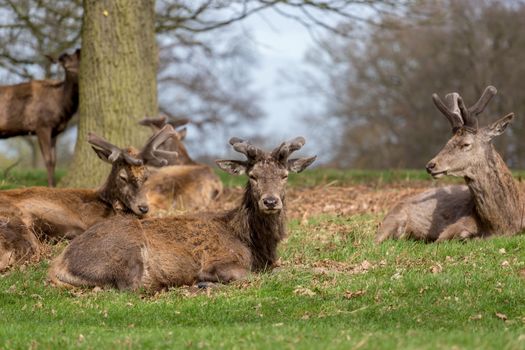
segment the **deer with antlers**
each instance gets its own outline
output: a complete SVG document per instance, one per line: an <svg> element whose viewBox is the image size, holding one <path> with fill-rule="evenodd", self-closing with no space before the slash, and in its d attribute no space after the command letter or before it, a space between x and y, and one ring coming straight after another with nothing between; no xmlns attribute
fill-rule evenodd
<svg viewBox="0 0 525 350"><path fill-rule="evenodd" d="M524 226L524 201L510 171L492 144L492 139L502 134L514 117L513 112L484 127L478 127L478 116L496 93L496 89L490 85L475 104L467 108L458 92L445 95L446 104L434 93L433 100L436 106L451 124L453 135L443 148L426 166L427 170L435 179L447 175L465 178L466 185L452 185L429 190L404 200L396 205L387 215L378 230L376 237L378 243L390 238L410 238L428 241L442 241L456 238L463 239L496 235L512 235L518 233Z"/></svg>
<svg viewBox="0 0 525 350"><path fill-rule="evenodd" d="M56 146L57 136L65 130L68 122L77 111L79 102L78 83L78 75L80 60L80 49L77 49L74 54L70 55L66 53L62 54L58 59L65 71L65 77L64 81L48 80L36 80L15 85L0 87L0 138L8 138L16 136L36 135L46 166L48 178L48 185L51 187L55 185L54 176L54 170L56 162Z"/></svg>
<svg viewBox="0 0 525 350"><path fill-rule="evenodd" d="M249 178L241 204L232 210L223 213L138 220L131 218L116 218L99 223L74 240L53 262L48 275L53 284L64 287L79 286L109 286L121 289L135 289L141 287L152 290L173 286L197 284L204 285L217 282L226 283L245 278L249 272L272 268L277 259L276 249L279 242L285 237L286 209L285 187L289 172L300 172L312 163L316 157L289 159L290 154L304 146L305 138L299 137L291 141L283 143L271 152L266 152L238 138L231 138L230 143L236 151L246 155L247 160L217 160L218 167L234 175L247 174Z"/></svg>
<svg viewBox="0 0 525 350"><path fill-rule="evenodd" d="M173 156L173 152L157 149L161 144L172 136L174 131L170 126L166 126L149 139L140 152L132 148L122 149L95 134L89 134L88 141L100 159L111 164L112 168L104 185L99 189L64 189L37 187L0 191L0 270L33 257L38 259L40 248L40 240L55 241L62 239L71 239L84 232L87 228L104 219L121 214L130 214L140 218L149 212L148 200L141 189L148 176L147 164L158 166L168 163L165 158Z"/></svg>
<svg viewBox="0 0 525 350"><path fill-rule="evenodd" d="M207 209L212 202L217 199L222 192L223 188L221 180L210 166L198 163L192 160L183 142L187 132L185 127L175 132L173 136L162 145L162 149L175 152L178 156L168 160L168 166L153 171L145 186L152 213L174 209L192 212ZM138 123L150 127L155 131L167 124L172 125L175 129L188 123L188 119L177 119L160 116L153 118L146 118Z"/></svg>

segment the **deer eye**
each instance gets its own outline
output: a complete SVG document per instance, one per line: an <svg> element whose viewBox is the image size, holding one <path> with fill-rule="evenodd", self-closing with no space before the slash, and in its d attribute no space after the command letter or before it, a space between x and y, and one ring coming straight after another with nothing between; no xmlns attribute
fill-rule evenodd
<svg viewBox="0 0 525 350"><path fill-rule="evenodd" d="M124 172L120 172L119 174L119 178L124 181L128 181L128 177L126 173L127 172L122 171Z"/></svg>
<svg viewBox="0 0 525 350"><path fill-rule="evenodd" d="M251 175L249 175L249 179L255 181L257 181L257 178L255 176Z"/></svg>
<svg viewBox="0 0 525 350"><path fill-rule="evenodd" d="M286 174L282 176L283 181L284 180L288 178L288 175Z"/></svg>
<svg viewBox="0 0 525 350"><path fill-rule="evenodd" d="M464 143L460 145L461 149L466 149L470 147L471 145L471 143Z"/></svg>

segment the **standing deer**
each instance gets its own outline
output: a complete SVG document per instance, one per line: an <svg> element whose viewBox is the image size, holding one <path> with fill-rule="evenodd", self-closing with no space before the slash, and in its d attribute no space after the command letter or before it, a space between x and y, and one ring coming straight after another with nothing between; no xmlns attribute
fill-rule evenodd
<svg viewBox="0 0 525 350"><path fill-rule="evenodd" d="M145 186L148 199L153 213L174 208L178 210L195 211L207 209L211 202L217 199L223 188L221 180L210 166L198 163L191 159L183 142L186 135L186 128L183 128L162 145L162 149L176 152L177 156L167 160L169 166L153 171ZM188 123L188 119L169 119L164 116L153 118L146 118L139 122L142 125L150 126L153 130L157 130L167 124L177 127Z"/></svg>
<svg viewBox="0 0 525 350"><path fill-rule="evenodd" d="M247 160L217 160L218 167L233 175L247 174L249 178L241 204L236 208L223 213L139 220L131 218L115 218L97 224L75 239L53 262L49 272L49 279L56 285L65 287L78 286L111 286L120 289L135 289L141 287L154 290L172 286L188 285L196 283L205 284L218 282L226 283L245 278L250 271L260 271L272 267L277 260L276 247L285 236L286 218L285 186L289 172L300 172L312 163L316 157L289 159L289 155L304 146L305 138L299 137L291 141L283 143L269 154L239 138L231 138L230 143L236 151L246 155Z"/></svg>
<svg viewBox="0 0 525 350"><path fill-rule="evenodd" d="M433 94L433 101L451 124L453 135L443 148L426 166L427 170L435 179L447 175L465 178L466 185L455 185L432 189L401 201L388 213L377 232L376 241L381 242L389 238L410 238L428 241L442 241L456 238L463 239L496 235L512 235L518 233L524 226L524 203L520 192L507 166L495 149L492 143L493 138L502 134L514 117L511 113L485 127L478 128L478 116L496 93L496 89L490 85L485 90L480 99L472 106L467 109L459 93L451 93L446 96L447 105L442 101L437 94Z"/></svg>
<svg viewBox="0 0 525 350"><path fill-rule="evenodd" d="M33 256L39 257L40 240L54 241L62 239L71 239L85 231L88 227L108 217L129 213L142 218L149 210L147 199L142 190L143 185L148 175L147 164L161 165L167 163L163 156L172 156L171 152L157 150L158 146L174 134L171 126L167 126L150 138L140 152L132 148L122 149L93 134L89 134L88 141L100 159L111 164L112 168L104 185L99 189L63 189L40 187L0 191L0 271L15 263L24 261Z"/></svg>
<svg viewBox="0 0 525 350"><path fill-rule="evenodd" d="M79 102L78 83L78 74L80 59L80 49L77 49L74 54L70 55L66 53L61 55L58 59L65 71L65 81L47 80L37 80L15 85L0 87L0 138L8 138L16 136L32 135L36 134L45 163L48 177L48 185L51 187L55 185L54 172L56 161L56 144L57 136L65 130L68 122L77 111Z"/></svg>

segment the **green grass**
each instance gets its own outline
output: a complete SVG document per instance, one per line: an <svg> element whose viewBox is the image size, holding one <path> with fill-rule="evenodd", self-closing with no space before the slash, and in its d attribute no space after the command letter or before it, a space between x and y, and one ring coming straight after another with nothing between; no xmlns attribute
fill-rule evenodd
<svg viewBox="0 0 525 350"><path fill-rule="evenodd" d="M47 171L44 169L14 169L9 172L7 178L4 174L0 173L0 190L10 189L15 188L21 187L38 186L47 186ZM56 180L59 181L65 174L65 169L56 169L55 174Z"/></svg>
<svg viewBox="0 0 525 350"><path fill-rule="evenodd" d="M307 223L289 222L289 238L280 246L281 267L270 273L254 275L247 281L200 292L187 288L177 288L158 294L79 291L71 292L47 287L44 282L48 261L0 276L0 349L43 349L74 348L93 349L146 348L173 349L178 348L279 349L525 349L525 235L462 243L426 244L408 241L393 241L380 245L373 244L374 229L382 217L373 215L357 215L351 217L321 216L312 218ZM328 172L326 178L344 176L343 172ZM312 173L318 179L324 179L322 171ZM312 181L308 172L306 183Z"/></svg>

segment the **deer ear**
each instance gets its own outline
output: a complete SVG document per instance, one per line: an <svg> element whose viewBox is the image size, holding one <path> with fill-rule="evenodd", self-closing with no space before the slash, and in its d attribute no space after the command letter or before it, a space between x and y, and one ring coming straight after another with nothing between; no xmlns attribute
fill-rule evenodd
<svg viewBox="0 0 525 350"><path fill-rule="evenodd" d="M485 130L485 134L489 137L487 138L491 139L502 134L510 123L511 123L514 118L514 113L509 113L509 114L500 119L486 127Z"/></svg>
<svg viewBox="0 0 525 350"><path fill-rule="evenodd" d="M234 160L216 160L216 163L220 169L221 169L232 175L241 175L246 173L247 167L246 163L242 161Z"/></svg>
<svg viewBox="0 0 525 350"><path fill-rule="evenodd" d="M186 127L184 128L179 131L178 130L179 140L182 141L183 141L187 135L187 129Z"/></svg>
<svg viewBox="0 0 525 350"><path fill-rule="evenodd" d="M93 149L99 158L105 162L112 164L112 161L109 160L111 153L110 151L100 149L92 146Z"/></svg>
<svg viewBox="0 0 525 350"><path fill-rule="evenodd" d="M317 156L307 158L303 158L289 159L287 165L288 170L295 173L298 173L302 171L307 167L313 163L316 159Z"/></svg>

